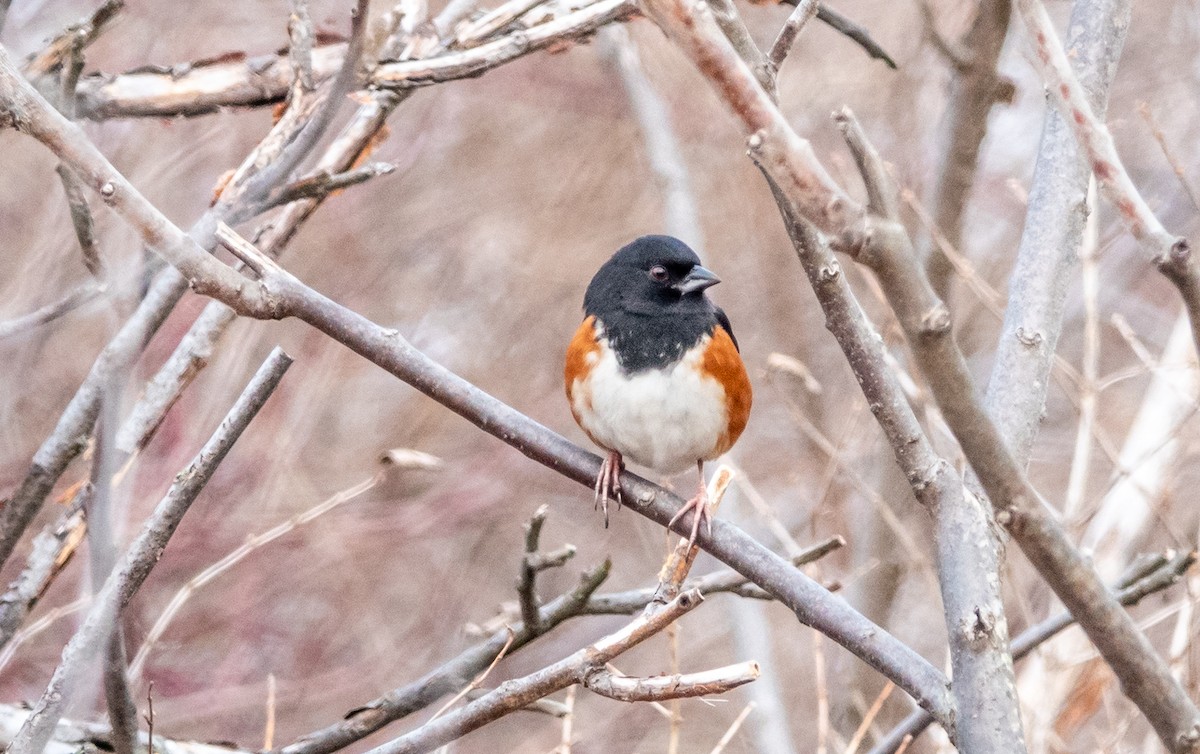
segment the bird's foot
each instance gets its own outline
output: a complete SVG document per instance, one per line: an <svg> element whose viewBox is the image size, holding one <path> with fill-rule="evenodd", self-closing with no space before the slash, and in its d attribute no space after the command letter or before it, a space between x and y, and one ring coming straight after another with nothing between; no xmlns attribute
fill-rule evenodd
<svg viewBox="0 0 1200 754"><path fill-rule="evenodd" d="M618 511L622 503L622 490L619 478L623 464L622 454L611 450L604 459L595 486L595 508L603 508L605 528L609 525L609 517L608 504L610 499L616 501Z"/></svg>
<svg viewBox="0 0 1200 754"><path fill-rule="evenodd" d="M671 519L668 525L669 529L690 510L694 512L688 540L689 549L695 545L699 529L702 523L706 526L707 535L711 535L711 515L709 510L707 489L702 479L696 496L687 501Z"/></svg>

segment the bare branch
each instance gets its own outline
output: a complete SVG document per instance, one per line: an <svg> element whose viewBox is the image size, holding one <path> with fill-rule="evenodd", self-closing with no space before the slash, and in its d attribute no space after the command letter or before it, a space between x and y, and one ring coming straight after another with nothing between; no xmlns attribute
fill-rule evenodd
<svg viewBox="0 0 1200 754"><path fill-rule="evenodd" d="M445 694L457 691L486 668L507 645L509 652L515 652L540 635L523 624L500 627L484 642L471 648L414 682L399 688L348 713L343 720L325 728L306 735L287 745L275 750L273 754L330 754L379 730L389 724L429 705ZM581 575L579 584L574 590L555 599L540 609L538 623L542 634L571 617L579 614L609 574L612 562L605 563Z"/></svg>
<svg viewBox="0 0 1200 754"><path fill-rule="evenodd" d="M1133 573L1132 583L1120 585L1115 594L1116 599L1124 606L1133 606L1145 597L1166 589L1178 582L1186 571L1195 563L1197 556L1195 550L1173 554L1168 558L1150 561L1155 567L1148 573ZM1019 661L1027 656L1035 649L1076 622L1070 612L1064 612L1028 628L1014 639L1011 646L1014 661ZM934 721L925 711L916 711L891 731L871 749L870 754L896 754L903 742L919 736Z"/></svg>
<svg viewBox="0 0 1200 754"><path fill-rule="evenodd" d="M152 117L193 116L216 112L222 108L259 106L283 101L292 83L292 71L285 55L268 55L250 58L235 56L184 64L168 68L155 67L143 68L118 75L92 74L81 79L77 88L77 112L80 117L95 120L126 117ZM346 44L316 46L312 52L313 78L324 80L336 74L345 59Z"/></svg>
<svg viewBox="0 0 1200 754"><path fill-rule="evenodd" d="M1048 87L1051 99L1062 112L1084 152L1103 194L1112 203L1129 232L1151 253L1158 268L1177 288L1184 301L1192 325L1194 342L1200 353L1200 270L1194 261L1188 240L1167 231L1148 206L1126 171L1105 123L1097 117L1069 63L1066 54L1043 5L1037 0L1017 0L1016 6L1033 41L1041 75ZM1200 747L1200 728L1196 728L1196 745Z"/></svg>
<svg viewBox="0 0 1200 754"><path fill-rule="evenodd" d="M73 174L64 165L59 165L56 169L63 186L69 208L72 225L79 243L85 267L93 277L104 280L104 264L99 252L97 240L95 236L94 220L81 186Z"/></svg>
<svg viewBox="0 0 1200 754"><path fill-rule="evenodd" d="M565 41L585 38L606 24L627 18L636 11L632 0L599 0L567 15L538 24L530 28L463 51L449 52L427 59L380 64L372 74L372 84L385 89L406 89L429 85L466 77L478 76L493 68L525 55Z"/></svg>
<svg viewBox="0 0 1200 754"><path fill-rule="evenodd" d="M541 4L544 0L507 0L494 9L485 13L479 18L468 24L464 24L457 32L455 36L456 45L461 48L473 47L515 21L521 16Z"/></svg>
<svg viewBox="0 0 1200 754"><path fill-rule="evenodd" d="M525 525L525 554L521 561L520 576L517 586L521 616L524 623L534 633L540 633L539 603L536 591L536 575L538 571L534 567L533 558L538 552L540 534L548 509L548 505L542 504Z"/></svg>
<svg viewBox="0 0 1200 754"><path fill-rule="evenodd" d="M77 56L99 36L115 19L124 5L123 0L106 0L88 19L69 27L56 37L40 52L28 61L24 67L24 72L32 78L48 75L59 69L73 57Z"/></svg>
<svg viewBox="0 0 1200 754"><path fill-rule="evenodd" d="M80 117L91 118L192 116L214 112L222 108L259 106L283 100L292 83L292 71L285 56L270 56L199 62L166 69L139 70L119 75L94 75L83 78L78 85ZM416 59L380 64L373 73L371 84L382 89L405 90L478 75L523 56L562 42L585 39L599 28L614 21L625 20L636 12L633 0L599 0L573 12L465 50L446 51L428 59L416 54ZM343 67L346 48L343 44L318 46L312 50L312 73L316 80L327 78Z"/></svg>
<svg viewBox="0 0 1200 754"><path fill-rule="evenodd" d="M196 291L215 296L245 315L273 318L286 314L306 321L533 458L590 487L599 469L599 459L464 381L419 352L393 330L384 329L301 284L276 266L262 269L265 276L255 285L226 286L226 279L235 272L217 262L213 278L206 277L213 260L186 243L171 246L167 255L200 275L192 281ZM946 721L950 709L944 675L917 654L729 523L714 522L712 535L699 538L704 549L745 574L793 610L801 620L822 630L882 672ZM633 508L665 526L683 502L662 489L626 473L625 489L630 491ZM70 148L50 137L59 133L42 125L36 130L73 159L70 166L78 172L116 173L92 147L74 143L87 140L76 130L65 135ZM130 196L112 205L144 233L147 221L155 228L161 216L143 198ZM163 231L168 239L187 240L174 226ZM39 121L46 116L43 100L35 108ZM0 98L7 92L0 82ZM675 522L682 535L683 522Z"/></svg>
<svg viewBox="0 0 1200 754"><path fill-rule="evenodd" d="M869 248L857 259L872 268L900 322L913 353L946 420L996 510L998 519L1011 533L1029 559L1078 621L1122 683L1123 690L1148 718L1165 744L1173 751L1190 751L1193 744L1200 745L1200 713L1125 610L1112 598L1092 565L1079 553L1028 480L975 393L973 381L963 355L954 341L949 313L914 260L910 241L897 222L881 217ZM836 117L859 164L883 164L850 111L844 108ZM864 172L864 181L870 182L877 169Z"/></svg>
<svg viewBox="0 0 1200 754"><path fill-rule="evenodd" d="M106 287L91 281L79 286L60 300L46 305L30 313L5 321L0 321L0 340L16 336L53 321L58 318L95 299L106 292Z"/></svg>
<svg viewBox="0 0 1200 754"><path fill-rule="evenodd" d="M760 85L774 101L779 100L774 73L766 57L756 44L736 8L732 0L710 0L707 7L711 10L713 18L731 44L733 48L750 69Z"/></svg>
<svg viewBox="0 0 1200 754"><path fill-rule="evenodd" d="M774 73L780 70L785 59L805 25L819 12L821 5L819 0L798 0L795 7L786 20L775 41L772 45L767 55L767 59Z"/></svg>
<svg viewBox="0 0 1200 754"><path fill-rule="evenodd" d="M663 701L721 694L757 679L761 673L757 662L749 661L738 664L701 672L642 678L619 675L603 668L597 668L583 676L581 684L590 691L618 701L631 702Z"/></svg>
<svg viewBox="0 0 1200 754"><path fill-rule="evenodd" d="M897 69L897 65L893 59L871 35L869 30L828 6L826 3L822 3L817 12L817 18L839 33L856 43L873 59L879 60L893 70ZM795 5L795 0L782 0L782 2Z"/></svg>
<svg viewBox="0 0 1200 754"><path fill-rule="evenodd" d="M997 70L997 64L1009 26L1011 0L985 0L978 4L975 19L958 46L966 64L956 68L950 87L946 112L943 116L939 142L942 146L937 177L928 203L932 207L935 224L954 248L962 248L963 215L976 177L979 151L987 132L988 116L994 105L1013 95L1012 84L1007 86ZM941 298L947 299L952 268L936 245L926 238L921 250L931 283Z"/></svg>
<svg viewBox="0 0 1200 754"><path fill-rule="evenodd" d="M56 577L71 560L85 536L86 526L83 510L92 491L90 484L80 484L67 508L58 520L34 537L25 567L0 598L0 647L7 645Z"/></svg>
<svg viewBox="0 0 1200 754"><path fill-rule="evenodd" d="M462 708L435 720L408 734L370 750L370 754L416 754L433 750L507 714L525 707L533 701L577 683L582 683L587 674L657 633L699 605L703 599L698 591L690 591L682 594L661 610L651 615L640 616L620 630L603 638L556 663L527 676L507 681L498 688Z"/></svg>
<svg viewBox="0 0 1200 754"><path fill-rule="evenodd" d="M262 365L215 432L191 463L179 475L97 595L83 623L64 649L63 658L46 689L8 749L9 754L41 754L52 735L69 696L76 691L80 673L106 640L114 621L150 573L185 514L246 427L272 393L292 360L277 347Z"/></svg>
<svg viewBox="0 0 1200 754"><path fill-rule="evenodd" d="M794 246L826 318L826 325L844 352L915 496L935 516L938 572L955 679L952 689L958 706L987 712L956 719L957 729L948 732L963 748L971 748L970 740L983 750L1020 740L1021 728L1013 691L1015 684L1007 651L1007 627L997 578L1001 553L983 503L968 492L953 467L936 453L905 396L896 374L888 365L881 340L854 297L837 260L815 232L800 218L799 209L776 185L772 176L765 170ZM878 187L872 189L873 203L894 206Z"/></svg>
<svg viewBox="0 0 1200 754"><path fill-rule="evenodd" d="M269 199L260 211L305 199L322 199L339 190L363 183L375 177L391 174L396 169L393 165L381 162L373 162L358 168L335 174L325 170L303 177L281 188L277 195Z"/></svg>

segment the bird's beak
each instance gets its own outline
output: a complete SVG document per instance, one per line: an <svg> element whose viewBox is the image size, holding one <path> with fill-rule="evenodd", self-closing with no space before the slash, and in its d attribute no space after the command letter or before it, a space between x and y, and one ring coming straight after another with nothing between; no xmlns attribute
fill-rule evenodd
<svg viewBox="0 0 1200 754"><path fill-rule="evenodd" d="M701 266L697 265L681 280L674 286L682 294L687 294L702 291L721 282L719 278L711 271Z"/></svg>

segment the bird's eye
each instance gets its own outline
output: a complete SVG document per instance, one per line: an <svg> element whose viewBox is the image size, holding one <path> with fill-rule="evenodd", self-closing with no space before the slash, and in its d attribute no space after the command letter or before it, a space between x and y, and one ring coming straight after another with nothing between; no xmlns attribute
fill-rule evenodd
<svg viewBox="0 0 1200 754"><path fill-rule="evenodd" d="M649 274L652 279L657 282L664 282L669 278L669 274L665 267L661 265L655 265L649 270Z"/></svg>

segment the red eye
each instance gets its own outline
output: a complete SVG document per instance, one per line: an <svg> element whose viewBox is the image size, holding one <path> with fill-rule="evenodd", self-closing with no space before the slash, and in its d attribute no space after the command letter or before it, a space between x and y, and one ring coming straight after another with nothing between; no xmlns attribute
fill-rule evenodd
<svg viewBox="0 0 1200 754"><path fill-rule="evenodd" d="M649 274L652 279L658 282L665 282L669 277L667 270L662 265L656 265L649 270Z"/></svg>

